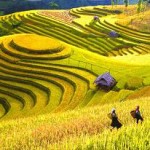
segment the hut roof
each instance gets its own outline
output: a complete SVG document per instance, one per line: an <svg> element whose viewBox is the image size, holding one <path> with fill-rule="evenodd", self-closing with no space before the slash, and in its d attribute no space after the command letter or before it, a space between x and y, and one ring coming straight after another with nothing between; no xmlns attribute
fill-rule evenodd
<svg viewBox="0 0 150 150"><path fill-rule="evenodd" d="M117 32L112 30L112 31L109 32L109 36L112 37L118 37L119 35Z"/></svg>
<svg viewBox="0 0 150 150"><path fill-rule="evenodd" d="M98 76L94 82L98 85L104 85L109 87L113 86L116 82L116 80L111 76L109 72L107 72L103 74ZM113 83L114 83L114 84L113 85Z"/></svg>

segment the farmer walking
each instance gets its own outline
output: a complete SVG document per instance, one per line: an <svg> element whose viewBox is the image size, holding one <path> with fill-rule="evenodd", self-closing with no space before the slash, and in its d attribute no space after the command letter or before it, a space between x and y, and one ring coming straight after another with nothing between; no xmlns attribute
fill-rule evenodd
<svg viewBox="0 0 150 150"><path fill-rule="evenodd" d="M112 129L117 128L117 129L121 128L122 124L119 122L116 112L115 108L113 108L110 114L111 115L110 119L111 117L112 121L111 123Z"/></svg>
<svg viewBox="0 0 150 150"><path fill-rule="evenodd" d="M142 123L143 121L143 117L141 115L139 108L139 106L137 106L135 112L135 117L137 125L140 119Z"/></svg>
<svg viewBox="0 0 150 150"><path fill-rule="evenodd" d="M137 106L136 109L130 112L132 117L135 119L136 119L136 123L138 124L140 119L142 123L143 121L143 117L141 115L139 108L139 106Z"/></svg>

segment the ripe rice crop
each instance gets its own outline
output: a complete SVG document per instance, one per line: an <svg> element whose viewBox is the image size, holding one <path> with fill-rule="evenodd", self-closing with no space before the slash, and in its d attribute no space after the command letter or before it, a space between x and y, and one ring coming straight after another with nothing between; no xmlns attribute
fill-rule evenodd
<svg viewBox="0 0 150 150"><path fill-rule="evenodd" d="M48 114L19 119L13 120L4 121L0 122L1 134L1 142L0 149L6 148L11 149L18 149L22 148L27 149L36 149L40 148L44 150L49 149L60 149L64 150L67 148L70 150L79 148L82 149L86 149L92 147L93 149L102 148L114 150L118 147L121 150L125 149L123 147L130 148L136 150L137 147L142 148L139 150L146 150L143 148L149 148L150 144L148 140L150 136L149 127L149 118L150 120L149 112L149 108L150 104L149 98L145 98L141 99L137 99L132 101L121 102L117 102L112 104L107 104L102 106L88 107L71 111L67 111L63 113ZM124 126L116 132L115 128L114 131L110 132L110 119L106 116L110 111L112 107L116 107L118 116ZM134 109L136 105L140 105L142 115L144 116L144 120L143 124L136 125L135 121L130 115L130 111Z"/></svg>
<svg viewBox="0 0 150 150"><path fill-rule="evenodd" d="M146 32L150 32L150 25L149 27L150 22L149 15L150 15L149 6L148 8L145 12L141 12L140 14L129 15L128 18L125 14L125 16L120 16L120 20L119 20L116 22L122 25L126 26L132 29L137 29L135 30Z"/></svg>
<svg viewBox="0 0 150 150"><path fill-rule="evenodd" d="M126 149L137 150L150 150L150 145L149 141L150 137L149 121L150 117L149 111L150 109L150 86L150 70L149 66L150 62L149 55L149 33L143 33L122 25L118 24L118 20L121 20L121 16L130 18L131 15L135 14L135 6L132 6L127 9L122 6L112 7L111 6L105 7L94 6L87 8L79 8L70 10L58 10L51 11L43 10L20 12L0 17L2 27L13 22L22 22L7 32L14 35L5 36L0 38L0 114L2 117L0 123L0 150L37 150L84 150L88 149L97 150L122 150ZM117 85L111 91L104 91L101 89L97 89L93 83L97 76L109 71L117 81ZM123 125L121 129L110 131L111 120L106 115L115 107L120 121ZM139 104L141 113L144 118L143 124L137 124L130 114L130 111L134 109ZM91 19L99 14L101 16L100 21L90 25ZM113 30L118 32L120 36L115 38L109 36L108 32ZM148 22L147 13L143 14L143 18ZM135 20L142 16L140 13L139 16L132 16ZM77 19L70 15L71 12L75 17L77 13ZM28 33L22 35L17 33ZM123 14L118 14L121 10ZM126 21L124 17L122 21Z"/></svg>
<svg viewBox="0 0 150 150"><path fill-rule="evenodd" d="M43 36L39 36L32 34L24 35L23 33L22 35L14 37L13 38L13 42L16 44L20 47L24 49L29 49L36 53L37 52L38 54L38 51L47 50L52 50L52 51L57 49L61 47L62 47L61 43L58 41L51 38L52 39Z"/></svg>
<svg viewBox="0 0 150 150"><path fill-rule="evenodd" d="M70 12L66 10L64 11L57 11L59 12L55 11L40 11L39 14L42 15L47 16L45 17L50 17L50 18L63 21L64 23L71 24L72 22L76 17L73 16L68 13Z"/></svg>

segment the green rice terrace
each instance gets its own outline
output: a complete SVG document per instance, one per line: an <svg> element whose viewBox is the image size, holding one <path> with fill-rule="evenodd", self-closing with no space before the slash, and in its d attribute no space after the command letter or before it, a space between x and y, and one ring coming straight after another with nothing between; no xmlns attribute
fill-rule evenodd
<svg viewBox="0 0 150 150"><path fill-rule="evenodd" d="M123 7L119 6L113 8L109 6L105 7L101 6L95 6L75 8L68 10L34 10L14 13L9 15L0 16L0 34L4 36L0 36L0 135L0 149L5 150L12 149L40 149L49 150L53 149L68 150L78 150L82 149L95 150L95 149L104 150L128 149L135 150L146 150L150 149L150 145L149 141L150 135L149 123L150 116L149 112L150 108L150 29L138 28L136 23L141 16L146 18L150 13L149 6L145 12L137 15L135 11L135 5L123 10ZM98 89L94 82L98 76L108 71L118 83L110 90L106 90ZM118 115L124 126L118 131L110 132L109 128L110 120L107 115L113 107L116 107ZM143 124L137 127L129 112L137 106L139 104L145 117ZM109 34L114 30L119 36L113 37Z"/></svg>

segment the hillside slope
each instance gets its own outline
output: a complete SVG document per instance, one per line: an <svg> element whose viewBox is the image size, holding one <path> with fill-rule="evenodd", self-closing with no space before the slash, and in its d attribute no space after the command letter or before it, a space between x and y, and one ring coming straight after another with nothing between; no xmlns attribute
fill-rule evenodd
<svg viewBox="0 0 150 150"><path fill-rule="evenodd" d="M45 37L32 34L19 34L1 38L1 42L0 49L1 47L0 71L1 77L0 81L1 91L1 98L5 98L7 100L7 104L1 103L4 108L1 109L2 114L4 115L3 119L8 118L13 118L48 112L57 112L64 111L78 107L82 107L88 105L93 105L111 102L124 100L137 89L144 87L149 85L149 65L140 65L127 63L94 54L88 51L83 51L83 49L76 48L56 40ZM110 92L98 90L93 83L97 76L102 73L106 72L109 70L118 82L116 86L116 90L110 91ZM114 100L110 100L110 99L113 95L115 96ZM12 97L15 100L11 100Z"/></svg>
<svg viewBox="0 0 150 150"><path fill-rule="evenodd" d="M144 33L116 24L116 23L121 12L122 11L99 6L94 7L84 7L71 9L70 11L63 10L59 11L36 10L15 13L10 15L0 17L1 23L1 28L9 35L0 38L1 63L0 68L1 79L0 83L1 89L1 116L3 119L29 116L35 114L40 114L50 112L59 112L77 108L80 107L90 106L124 100L144 87L150 85L149 54L150 50L149 41L150 38L149 33ZM111 74L118 82L115 88L110 92L98 90L93 83L97 76L106 72L110 72ZM115 38L112 37L108 34L113 30L119 33L119 37ZM99 17L98 21L93 21L95 14ZM147 92L150 90L147 87Z"/></svg>
<svg viewBox="0 0 150 150"><path fill-rule="evenodd" d="M55 10L51 11L45 10L34 10L16 13L0 17L0 35L4 35L0 39L0 131L0 149L4 150L9 149L53 149L60 150L95 149L122 150L127 149L138 150L148 150L150 146L149 140L150 136L149 132L150 82L150 33L133 29L118 22L121 16L126 15L136 7L132 6L122 12L122 6L118 6L113 8L100 6L92 7L86 7L74 8L70 10ZM107 90L98 89L94 83L95 80L99 75L108 72L116 79L117 83L111 90ZM116 108L118 116L124 126L117 131L110 132L110 119L106 116L114 106ZM136 125L134 120L130 115L130 111L134 109L139 104L144 121L143 124ZM134 10L131 15L135 14ZM114 38L114 33L117 34Z"/></svg>

